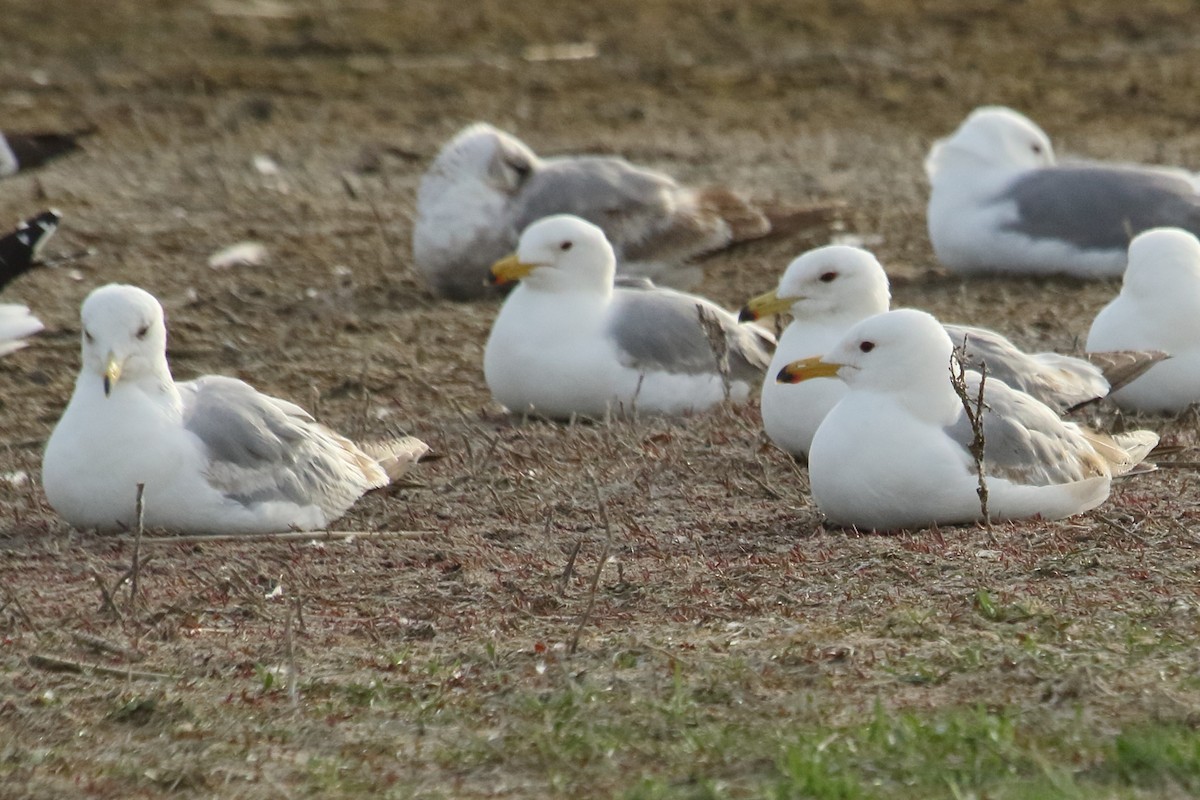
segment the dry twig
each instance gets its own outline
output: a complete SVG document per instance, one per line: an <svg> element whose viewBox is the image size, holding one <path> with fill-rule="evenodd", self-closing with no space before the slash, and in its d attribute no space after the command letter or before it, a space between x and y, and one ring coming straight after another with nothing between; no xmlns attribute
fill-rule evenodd
<svg viewBox="0 0 1200 800"><path fill-rule="evenodd" d="M588 601L579 619L567 652L572 655L577 651L579 639L582 631L589 620L593 611L600 577L610 552L612 537L612 529L605 504L601 495L599 485L594 475L590 475L601 519L605 529L605 537L602 549L589 589Z"/></svg>
<svg viewBox="0 0 1200 800"><path fill-rule="evenodd" d="M717 369L721 377L725 403L729 403L731 392L731 384L729 360L729 345L720 322L712 311L697 302L696 307L699 321L714 357Z"/></svg>
<svg viewBox="0 0 1200 800"><path fill-rule="evenodd" d="M148 672L97 665L37 654L31 654L27 660L31 667L52 672L63 672L93 676L105 676L157 680L172 680L176 677L163 673Z"/></svg>
<svg viewBox="0 0 1200 800"><path fill-rule="evenodd" d="M985 408L984 395L987 371L986 362L980 365L980 377L977 398L971 399L966 378L965 356L968 337L964 336L963 344L953 350L949 364L951 384L959 398L972 431L972 440L967 447L975 462L978 484L976 492L979 498L982 518L990 538L995 542L995 537L988 507L988 492L985 469L985 440L983 416Z"/></svg>

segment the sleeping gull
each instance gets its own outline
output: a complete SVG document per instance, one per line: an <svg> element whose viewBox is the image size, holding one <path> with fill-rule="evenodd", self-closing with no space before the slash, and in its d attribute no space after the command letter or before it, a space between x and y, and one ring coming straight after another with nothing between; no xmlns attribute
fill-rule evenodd
<svg viewBox="0 0 1200 800"><path fill-rule="evenodd" d="M1185 171L1162 167L1094 163L1057 164L1049 138L1037 125L1019 113L1004 107L981 107L972 112L953 135L934 144L925 165L932 189L928 209L929 232L936 256L946 267L959 272L996 271L1069 274L1086 278L1120 275L1125 267L1128 245L1133 235L1156 226L1176 226L1200 233L1200 197L1195 176Z"/></svg>
<svg viewBox="0 0 1200 800"><path fill-rule="evenodd" d="M1174 412L1200 401L1200 241L1192 234L1181 229L1165 228L1143 232L1130 243L1127 267L1120 292L1095 318L1087 339L1087 347L1120 348L1156 348L1168 353L1170 358L1152 367L1147 373L1113 394L1114 401L1124 408L1153 412Z"/></svg>
<svg viewBox="0 0 1200 800"><path fill-rule="evenodd" d="M131 528L135 523L136 484L145 483L145 525L195 533L252 533L323 528L344 513L365 491L384 486L405 473L428 448L413 437L362 448L318 423L297 405L260 393L242 381L222 376L207 376L178 384L172 378L166 357L166 332L162 307L153 296L139 288L114 284L94 290L82 305L82 365L71 400L47 444L43 465L43 486L52 508L78 528Z"/></svg>
<svg viewBox="0 0 1200 800"><path fill-rule="evenodd" d="M723 400L725 387L716 352L726 349L730 400L744 402L767 368L775 341L768 333L753 326L740 325L732 314L701 297L647 285L613 285L614 254L601 229L575 216L557 215L536 222L522 234L517 252L492 267L496 282L521 281L503 303L485 347L484 378L496 400L514 412L532 412L557 419L578 415L600 418L609 413L640 411L673 414L706 409ZM716 340L715 349L701 320L703 313Z"/></svg>
<svg viewBox="0 0 1200 800"><path fill-rule="evenodd" d="M514 249L521 231L536 220L553 214L570 213L602 227L617 255L621 274L644 276L678 288L688 288L699 281L702 271L690 263L694 258L741 242L813 225L828 219L830 207L774 208L753 203L733 191L717 187L699 189L681 185L667 175L631 164L622 158L596 156L540 158L519 139L481 122L464 129L445 145L420 182L413 236L415 265L437 293L460 301L483 296L489 265Z"/></svg>
<svg viewBox="0 0 1200 800"><path fill-rule="evenodd" d="M809 459L811 491L818 506L834 524L881 530L971 522L982 518L975 461L968 448L974 436L961 401L951 382L952 343L942 324L925 312L905 309L879 314L855 325L828 354L791 363L778 373L778 381L799 382L810 378L838 376L849 390L823 421L814 437ZM1094 508L1108 497L1111 478L1131 470L1157 442L1157 435L1143 430L1110 437L1061 420L1051 408L997 380L987 380L984 387L984 468L990 519L1062 518ZM978 395L979 373L967 372L966 381L970 397Z"/></svg>
<svg viewBox="0 0 1200 800"><path fill-rule="evenodd" d="M757 320L777 313L790 313L793 319L780 337L768 375L774 376L785 363L828 351L856 322L888 310L890 297L888 278L883 268L870 252L856 247L834 245L813 249L790 262L776 289L751 299L741 311L741 320ZM977 327L949 324L944 327L957 347L965 346L965 357L969 367L977 369L986 362L988 375L1032 395L1061 413L1083 403L1108 394L1111 382L1101 368L1082 359L1053 353L1026 354L997 332ZM825 377L790 387L769 379L763 383L761 405L764 430L778 447L800 458L806 455L820 421L848 390L843 382ZM1105 364L1116 362L1121 367L1121 380L1152 363L1153 355L1133 353L1121 360L1097 355Z"/></svg>

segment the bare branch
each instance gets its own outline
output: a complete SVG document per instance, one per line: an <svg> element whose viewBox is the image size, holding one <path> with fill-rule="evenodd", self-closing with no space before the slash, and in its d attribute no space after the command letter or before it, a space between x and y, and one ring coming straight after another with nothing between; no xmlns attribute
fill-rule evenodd
<svg viewBox="0 0 1200 800"><path fill-rule="evenodd" d="M979 498L981 515L989 535L994 539L994 535L988 507L988 489L986 479L985 456L985 438L983 417L985 406L984 396L987 373L987 362L982 363L979 370L980 378L977 396L971 399L967 381L966 358L967 336L964 336L962 344L954 348L949 364L951 384L961 403L972 431L972 440L967 447L975 462L978 484L976 492Z"/></svg>
<svg viewBox="0 0 1200 800"><path fill-rule="evenodd" d="M729 403L731 392L731 384L729 360L729 347L724 330L716 314L698 302L696 306L699 322L704 332L713 355L718 373L720 374L725 402Z"/></svg>

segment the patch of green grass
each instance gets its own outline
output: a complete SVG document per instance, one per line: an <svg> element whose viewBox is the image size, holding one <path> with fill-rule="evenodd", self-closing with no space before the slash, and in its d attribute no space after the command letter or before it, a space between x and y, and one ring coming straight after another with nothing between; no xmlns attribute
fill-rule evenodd
<svg viewBox="0 0 1200 800"><path fill-rule="evenodd" d="M1180 725L1167 724L1132 727L1121 732L1113 741L1102 771L1105 777L1112 777L1127 785L1153 788L1169 785L1179 786L1194 794L1200 791L1200 732Z"/></svg>

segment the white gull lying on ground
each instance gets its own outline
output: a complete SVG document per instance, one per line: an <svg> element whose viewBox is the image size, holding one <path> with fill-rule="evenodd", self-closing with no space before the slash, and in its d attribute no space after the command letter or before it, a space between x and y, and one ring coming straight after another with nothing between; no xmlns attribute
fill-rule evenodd
<svg viewBox="0 0 1200 800"><path fill-rule="evenodd" d="M905 309L877 315L859 323L826 355L793 362L778 373L781 382L837 375L850 389L822 422L813 440L809 461L811 489L817 505L832 523L881 530L971 522L982 518L976 464L968 449L974 434L951 380L952 343L943 326L927 313ZM1140 431L1109 437L1061 420L1051 408L995 379L984 385L984 467L990 519L1062 518L1096 507L1108 497L1111 478L1132 469L1157 442L1155 433ZM979 373L967 372L967 387L971 397L978 396Z"/></svg>
<svg viewBox="0 0 1200 800"><path fill-rule="evenodd" d="M342 515L365 491L387 485L408 470L428 448L411 437L362 448L318 423L297 405L260 393L240 380L213 375L182 383L173 381L166 358L166 331L162 308L152 295L134 286L111 285L93 291L82 306L82 365L71 400L47 444L43 465L43 486L52 507L75 527L109 529L135 525L136 484L145 483L144 521L147 526L196 533L248 533L321 528Z"/></svg>
<svg viewBox="0 0 1200 800"><path fill-rule="evenodd" d="M958 272L994 271L1069 274L1086 278L1120 275L1125 267L1128 244L1133 235L1154 227L1176 226L1200 233L1200 202L1196 177L1186 171L1162 167L1084 162L1058 165L1047 134L1025 116L1005 107L981 107L972 112L953 135L934 144L925 164L932 189L928 209L929 234L939 262Z"/></svg>
<svg viewBox="0 0 1200 800"><path fill-rule="evenodd" d="M612 156L566 156L541 159L517 137L478 122L460 131L441 151L420 182L413 234L414 263L437 293L460 301L485 295L489 265L514 250L521 232L537 219L554 214L573 214L601 227L615 250L621 274L646 277L682 289L698 283L702 271L690 263L693 258L745 241L809 226L828 219L831 207L785 208L751 202L734 191L719 187L695 188L682 185L668 176Z"/></svg>
<svg viewBox="0 0 1200 800"><path fill-rule="evenodd" d="M851 246L835 245L813 249L790 262L776 289L751 299L741 311L741 320L757 320L777 313L790 313L793 319L781 335L762 392L761 405L764 430L777 446L798 457L806 456L819 423L847 390L845 383L834 378L814 379L797 386L782 385L771 379L783 365L798 359L824 353L843 337L852 326L866 318L888 310L890 299L888 277L871 252ZM1062 412L1108 393L1110 384L1101 368L1082 359L1053 353L1026 354L995 331L969 326L946 324L945 328L957 348L964 345L967 365L978 370L986 362L989 377L995 377ZM1104 359L1108 362L1119 361L1123 380L1133 366L1142 366L1139 353L1124 359Z"/></svg>
<svg viewBox="0 0 1200 800"><path fill-rule="evenodd" d="M724 384L714 349L700 320L701 308L716 334L716 350L726 347L731 401L743 403L760 380L769 362L775 340L756 326L740 325L732 314L701 297L651 286L613 285L615 264L612 249L600 228L579 218L561 214L538 221L522 233L517 253L492 267L496 282L520 281L501 307L487 342L484 361L485 378L495 400L515 412L531 412L556 418L641 412L674 414L706 409L724 399Z"/></svg>
<svg viewBox="0 0 1200 800"><path fill-rule="evenodd" d="M0 356L8 354L24 347L27 343L24 339L42 330L44 326L26 307L18 304L0 304Z"/></svg>
<svg viewBox="0 0 1200 800"><path fill-rule="evenodd" d="M1088 348L1154 348L1166 352L1170 357L1112 395L1114 401L1124 408L1152 412L1178 411L1200 400L1200 241L1188 231L1171 228L1149 230L1136 237L1129 247L1129 262L1120 292L1095 318L1087 339Z"/></svg>

